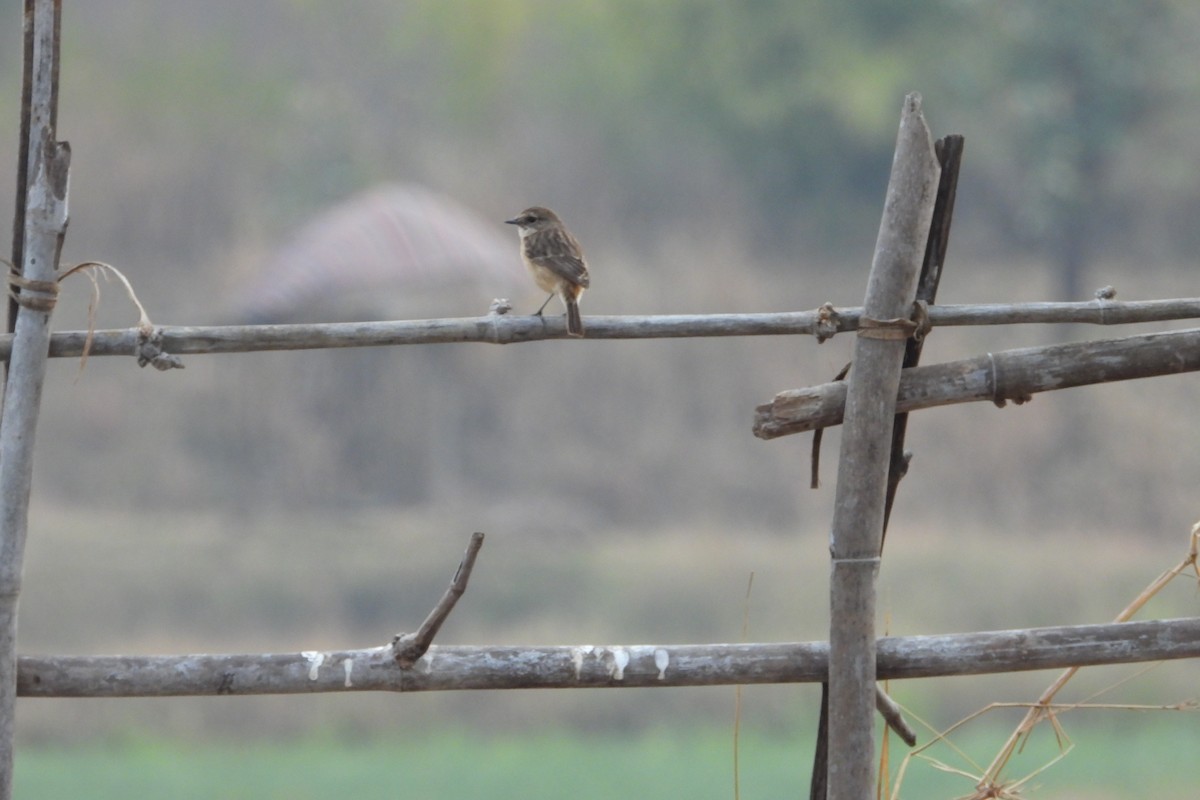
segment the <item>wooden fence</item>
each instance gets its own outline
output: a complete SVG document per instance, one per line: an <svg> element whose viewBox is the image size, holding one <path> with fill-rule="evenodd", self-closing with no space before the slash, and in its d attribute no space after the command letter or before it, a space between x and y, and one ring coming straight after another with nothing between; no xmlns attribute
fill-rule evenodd
<svg viewBox="0 0 1200 800"><path fill-rule="evenodd" d="M343 324L189 328L155 326L147 318L134 330L51 333L49 323L57 290L59 252L66 229L70 148L55 138L60 1L26 0L24 101L14 259L14 330L0 339L0 354L7 366L0 449L0 800L11 797L15 697L109 697L540 688L650 687L818 682L828 685L812 796L863 800L874 795L874 721L877 707L900 730L904 723L875 681L1199 657L1200 618L929 636L877 638L874 592L887 518L907 461L903 447L907 412L932 406L975 400L1022 402L1037 391L1200 369L1200 329L985 354L958 362L918 367L923 337L932 327L983 324L1086 322L1104 325L1200 317L1200 299L1121 303L1102 291L1093 302L939 307L934 301L946 254L962 145L961 136L933 142L916 94L905 97L889 189L863 307L790 313L652 317L588 317L587 336L593 339L812 334L819 342L841 332L857 332L850 379L781 393L757 410L753 432L764 439L844 424L832 534L830 642L690 645L438 646L431 642L463 591L484 536L475 534L445 596L417 631L362 650L260 654L138 657L58 656L17 658L15 633L39 402L48 357L126 355L166 370L180 365L180 356L221 352L461 342L513 344L563 336L560 321L510 315L502 304L479 318ZM1173 574L1195 568L1196 547Z"/></svg>

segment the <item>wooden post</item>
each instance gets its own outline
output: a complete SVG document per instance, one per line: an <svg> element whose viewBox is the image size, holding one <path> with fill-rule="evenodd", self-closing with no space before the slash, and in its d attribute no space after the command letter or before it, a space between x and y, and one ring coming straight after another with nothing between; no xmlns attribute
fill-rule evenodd
<svg viewBox="0 0 1200 800"><path fill-rule="evenodd" d="M16 646L17 616L32 475L33 447L50 341L50 318L57 292L57 265L67 222L67 190L70 148L55 139L55 125L61 0L32 0L26 3L25 26L32 26L32 35L25 37L33 52L26 59L29 104L21 112L28 117L21 129L27 130L27 190L18 203L23 207L23 231L19 305L0 424L0 800L10 800L12 792L14 718L17 676Z"/></svg>
<svg viewBox="0 0 1200 800"><path fill-rule="evenodd" d="M936 199L915 299L930 306L934 305L944 266L953 214L964 141L962 135L950 135L935 142L935 150L941 170ZM881 553L898 487L907 470L909 457L904 450L908 417L908 413L897 413L894 422L881 545ZM902 368L906 370L918 366L923 348L923 338L916 337L907 340Z"/></svg>
<svg viewBox="0 0 1200 800"><path fill-rule="evenodd" d="M915 299L930 306L934 304L946 254L963 149L963 136L952 135L936 141L935 150L941 169L939 183L921 271ZM899 483L907 471L909 456L904 449L908 412L896 413L893 428L880 551L886 538L888 522ZM827 800L828 748L828 716L829 686L826 680L822 685L821 708L810 788L810 800ZM907 340L902 367L906 370L919 364L924 338L915 336ZM879 705L886 697L880 689L877 693L877 709L883 714L883 707ZM759 424L756 419L756 435L760 435ZM818 445L814 437L814 451Z"/></svg>
<svg viewBox="0 0 1200 800"><path fill-rule="evenodd" d="M924 253L940 172L930 132L921 112L921 95L914 93L905 97L894 160L864 304L864 316L873 322L859 329L849 383L832 529L829 738L828 792L832 800L869 800L874 795L875 631L875 579L878 571L890 445L900 373L908 330L901 322L909 319Z"/></svg>

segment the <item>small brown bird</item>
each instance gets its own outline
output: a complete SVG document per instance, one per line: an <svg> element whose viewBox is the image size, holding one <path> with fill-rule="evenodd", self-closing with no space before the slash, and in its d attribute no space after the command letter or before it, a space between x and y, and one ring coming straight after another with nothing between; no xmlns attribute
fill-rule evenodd
<svg viewBox="0 0 1200 800"><path fill-rule="evenodd" d="M590 280L586 262L581 246L555 213L547 208L534 206L527 209L505 223L517 226L520 237L522 259L538 286L551 294L535 314L540 316L549 300L557 294L565 305L568 336L583 337L584 331L578 304L582 292L590 286Z"/></svg>

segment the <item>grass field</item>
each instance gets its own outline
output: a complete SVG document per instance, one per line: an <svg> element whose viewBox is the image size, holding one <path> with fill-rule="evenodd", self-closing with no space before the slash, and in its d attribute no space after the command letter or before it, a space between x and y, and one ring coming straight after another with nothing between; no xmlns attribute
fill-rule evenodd
<svg viewBox="0 0 1200 800"><path fill-rule="evenodd" d="M578 800L623 797L734 798L731 731L715 729L646 732L632 737L543 733L489 738L460 731L359 741L320 737L291 742L266 741L188 742L127 737L107 745L22 749L18 755L15 796L20 799L81 797L96 798L277 798L291 800L359 795L425 800L449 798L572 798ZM1111 799L1134 797L1181 800L1198 796L1194 754L1200 751L1200 719L1194 714L1160 714L1148 726L1143 715L1130 736L1116 714L1101 724L1073 732L1075 750L1021 787L1023 797ZM739 753L741 798L804 797L810 768L811 741L804 737L743 732ZM953 798L971 793L972 783L915 761L908 767L901 798ZM986 763L1008 730L994 726L955 740L977 760ZM1013 778L1020 779L1054 756L1049 736L1042 749L1014 763ZM937 757L965 769L972 769L943 749ZM893 750L893 771L904 754Z"/></svg>

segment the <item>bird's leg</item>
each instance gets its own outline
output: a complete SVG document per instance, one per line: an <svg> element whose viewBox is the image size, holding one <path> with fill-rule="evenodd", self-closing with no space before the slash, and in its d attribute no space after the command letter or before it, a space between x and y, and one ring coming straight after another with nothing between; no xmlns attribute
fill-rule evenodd
<svg viewBox="0 0 1200 800"><path fill-rule="evenodd" d="M551 292L547 299L542 305L534 314L534 316L542 316L544 308L550 301L555 296L553 292Z"/></svg>

